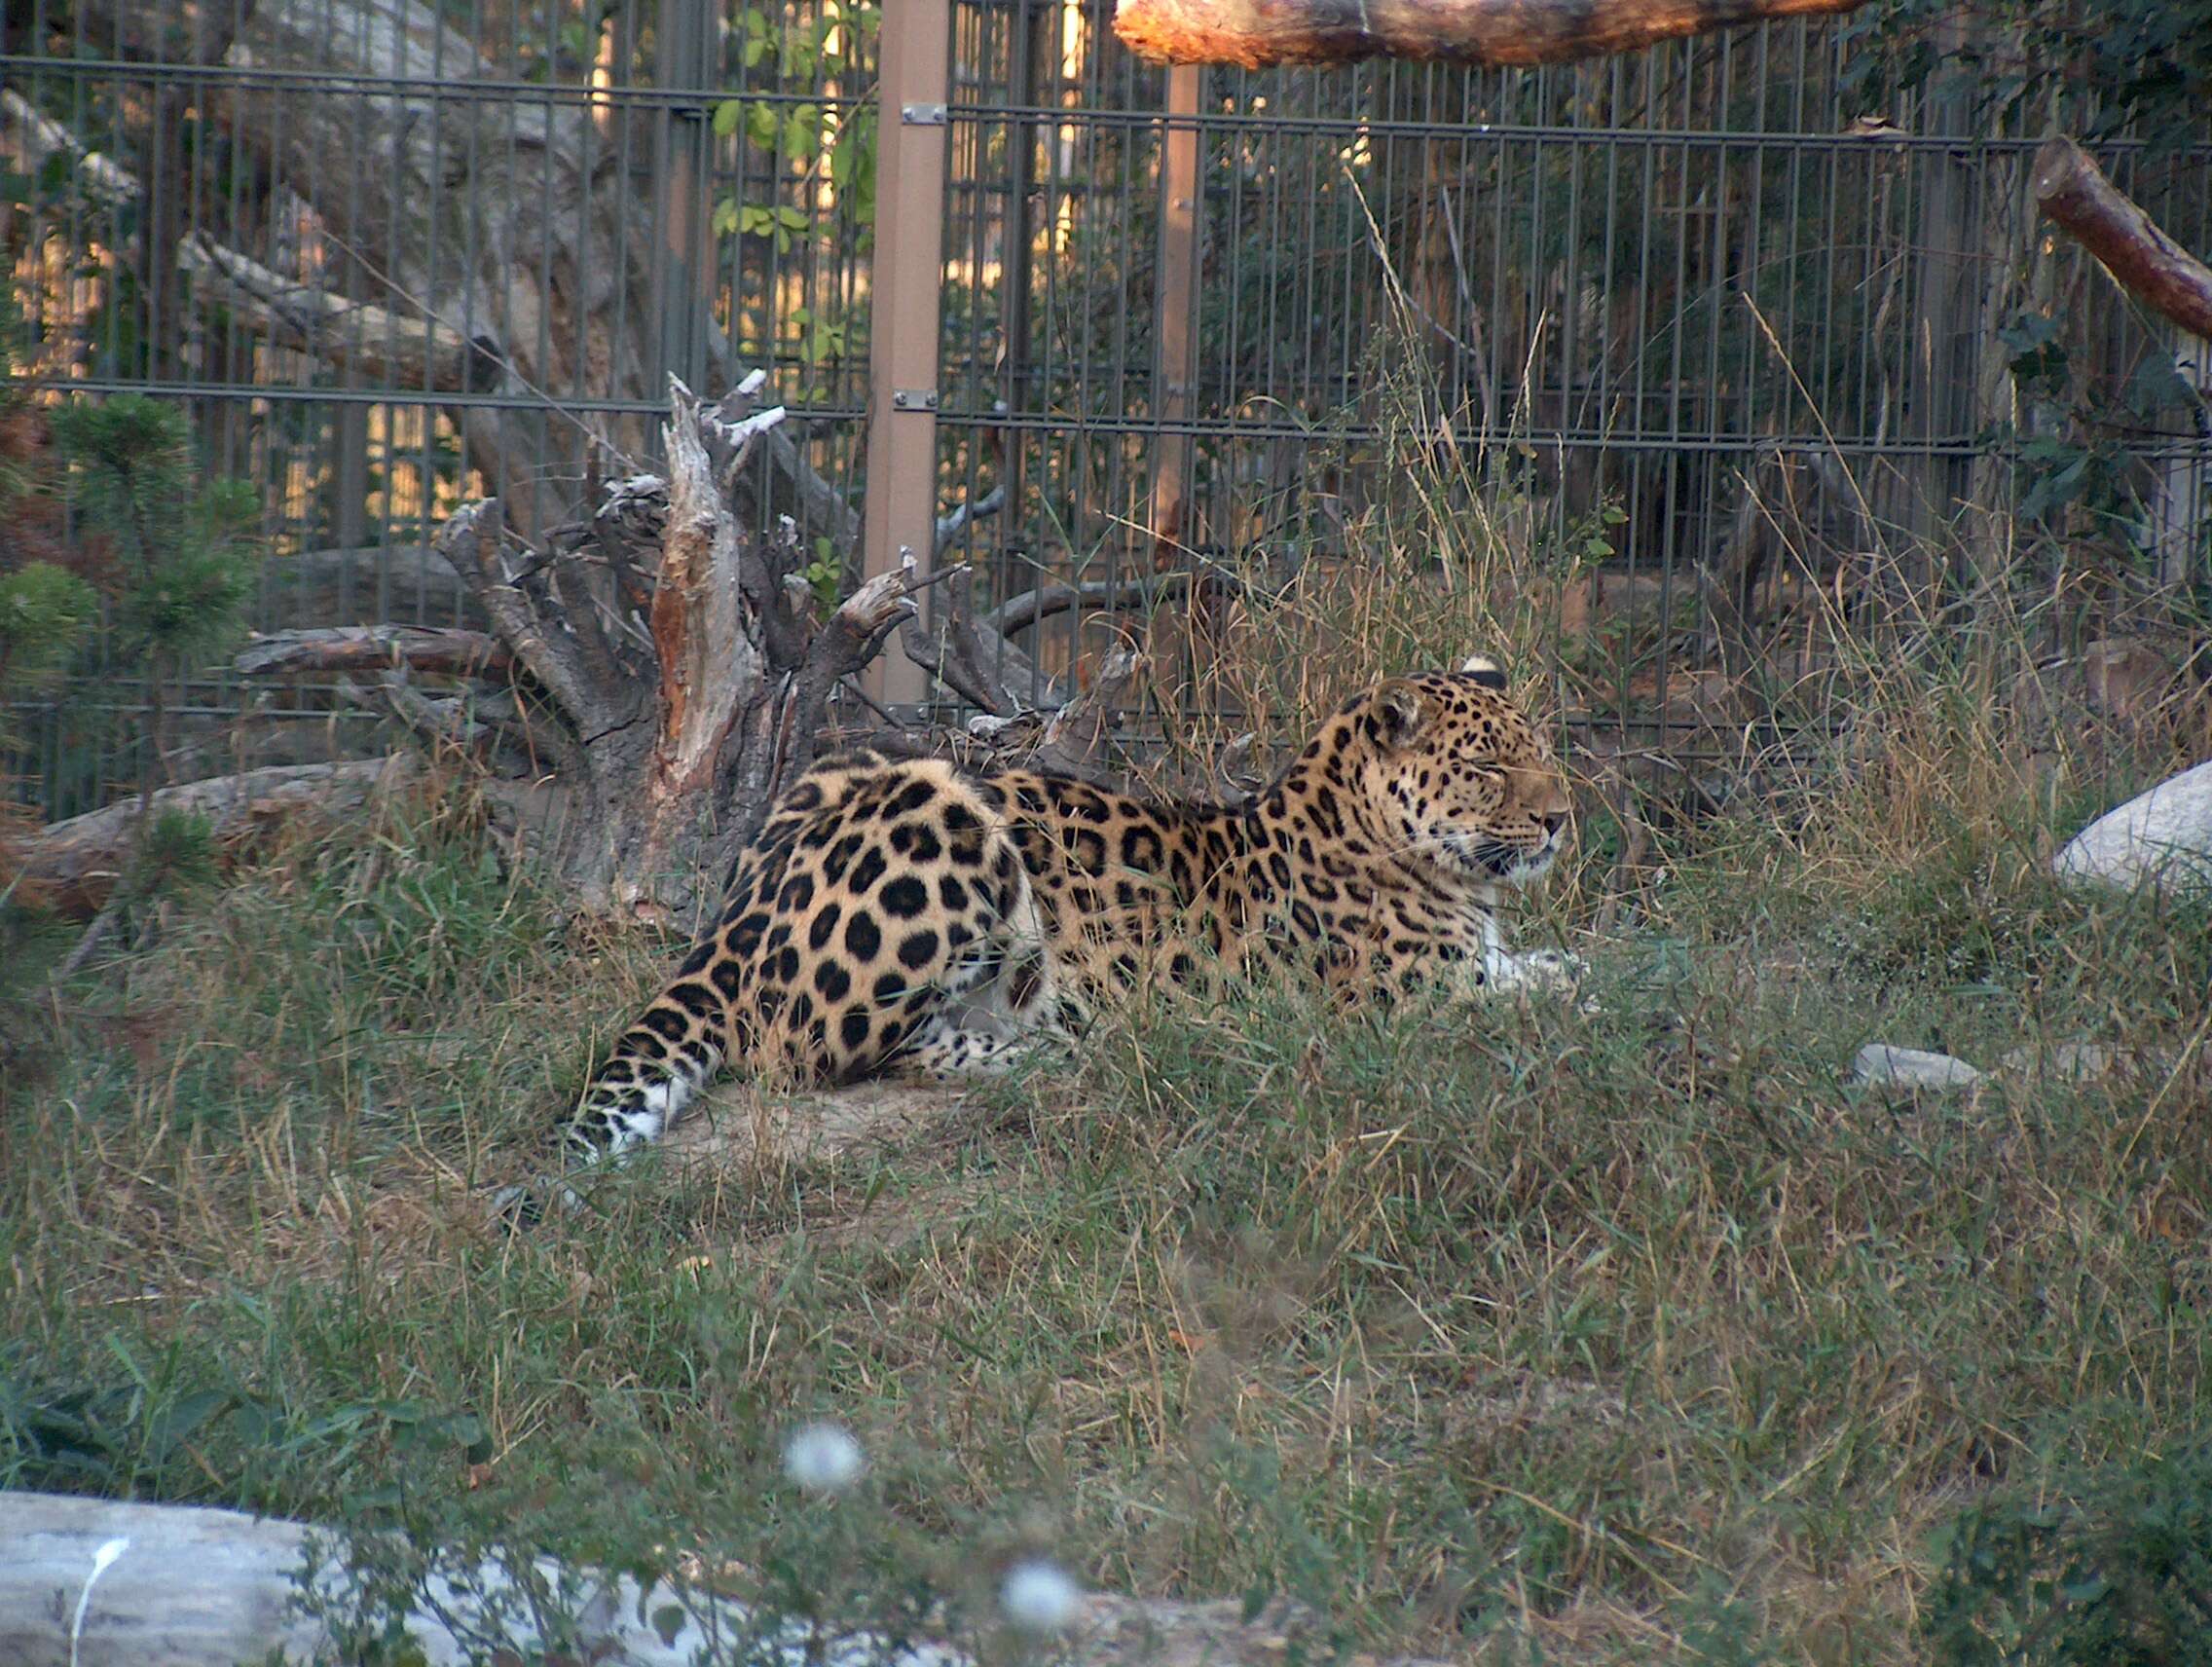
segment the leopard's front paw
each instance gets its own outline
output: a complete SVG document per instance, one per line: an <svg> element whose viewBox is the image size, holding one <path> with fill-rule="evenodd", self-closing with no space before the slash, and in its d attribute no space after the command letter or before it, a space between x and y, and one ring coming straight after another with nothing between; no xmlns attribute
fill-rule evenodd
<svg viewBox="0 0 2212 1667"><path fill-rule="evenodd" d="M1585 972L1585 963L1578 957L1560 950L1538 949L1497 956L1492 980L1498 987L1568 992L1577 986Z"/></svg>

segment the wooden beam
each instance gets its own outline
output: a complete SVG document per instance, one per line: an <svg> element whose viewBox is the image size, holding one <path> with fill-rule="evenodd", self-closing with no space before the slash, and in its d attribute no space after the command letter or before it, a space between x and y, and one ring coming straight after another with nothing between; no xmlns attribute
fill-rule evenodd
<svg viewBox="0 0 2212 1667"><path fill-rule="evenodd" d="M2033 177L2037 203L2044 213L2070 233L2100 261L2123 289L2191 334L2212 341L2212 268L2182 247L2108 179L2091 157L2074 140L2061 136L2048 141L2036 155Z"/></svg>
<svg viewBox="0 0 2212 1667"><path fill-rule="evenodd" d="M1667 40L1772 19L1854 12L1866 0L1117 0L1115 32L1134 53L1157 61L1255 66L1301 63L1339 63L1382 56L1490 65L1535 65L1631 51Z"/></svg>
<svg viewBox="0 0 2212 1667"><path fill-rule="evenodd" d="M870 580L899 573L908 557L925 578L935 557L938 386L949 51L949 0L901 0L883 9L879 44L878 184L872 287L868 451L863 551L864 575ZM895 641L867 678L873 696L893 708L925 700L929 680Z"/></svg>
<svg viewBox="0 0 2212 1667"><path fill-rule="evenodd" d="M1180 565L1189 535L1189 496L1194 447L1187 427L1194 406L1196 373L1200 170L1197 119L1200 93L1200 71L1196 65L1178 65L1168 71L1166 113L1172 122L1163 134L1160 180L1161 202L1160 246L1157 264L1155 406L1161 426L1154 440L1151 520L1153 571L1164 573Z"/></svg>

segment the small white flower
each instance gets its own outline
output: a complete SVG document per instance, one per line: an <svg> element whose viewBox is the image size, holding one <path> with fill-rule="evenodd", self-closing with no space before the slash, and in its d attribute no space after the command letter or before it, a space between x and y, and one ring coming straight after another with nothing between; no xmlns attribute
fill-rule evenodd
<svg viewBox="0 0 2212 1667"><path fill-rule="evenodd" d="M1010 1623L1023 1630L1040 1634L1053 1634L1064 1630L1074 1618L1083 1592L1075 1580L1052 1562L1035 1558L1015 1565L1007 1573L1000 1591L1000 1604Z"/></svg>
<svg viewBox="0 0 2212 1667"><path fill-rule="evenodd" d="M844 1426L828 1421L803 1426L789 1438L784 1449L784 1468L789 1479L809 1493L833 1494L849 1489L864 1474L867 1461L858 1440Z"/></svg>

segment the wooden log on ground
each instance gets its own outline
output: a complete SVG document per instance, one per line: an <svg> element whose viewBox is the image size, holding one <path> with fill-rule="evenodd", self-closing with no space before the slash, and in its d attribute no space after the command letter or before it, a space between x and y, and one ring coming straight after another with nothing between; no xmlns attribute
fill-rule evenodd
<svg viewBox="0 0 2212 1667"><path fill-rule="evenodd" d="M242 676L269 676L310 672L375 670L402 666L412 670L466 675L507 669L513 662L503 646L486 633L459 629L401 625L321 627L275 632L257 638L233 658L233 669Z"/></svg>
<svg viewBox="0 0 2212 1667"><path fill-rule="evenodd" d="M2186 250L2107 178L2091 157L2074 140L2061 136L2048 141L2036 155L2033 177L2040 210L2071 234L2099 260L2121 287L2191 334L2212 341L2212 268Z"/></svg>
<svg viewBox="0 0 2212 1667"><path fill-rule="evenodd" d="M335 818L354 813L375 796L414 779L421 767L410 756L398 755L384 759L270 767L164 789L153 796L152 812L183 811L207 819L219 843L233 841L305 809ZM139 803L135 797L61 822L0 845L0 888L19 883L25 893L68 914L91 914L104 903L128 864Z"/></svg>
<svg viewBox="0 0 2212 1667"><path fill-rule="evenodd" d="M228 1667L242 1661L332 1659L336 1644L321 1618L293 1611L292 1600L310 1588L301 1578L314 1557L316 1607L342 1607L347 1577L305 1524L228 1511L20 1493L0 1494L0 1661L99 1667ZM712 1642L744 1636L748 1618L741 1606L658 1584L646 1593L628 1575L612 1578L537 1559L530 1573L571 1598L579 1658L653 1667L688 1667ZM406 1618L406 1630L427 1667L461 1667L503 1649L534 1659L548 1643L530 1622L524 1585L500 1561L487 1561L432 1578ZM875 1654L863 1656L855 1638L851 1659L882 1660L889 1667L956 1667L962 1658L926 1645L894 1651L879 1639ZM809 1655L794 1642L780 1664L773 1648L760 1657L772 1667L801 1667Z"/></svg>
<svg viewBox="0 0 2212 1667"><path fill-rule="evenodd" d="M349 1614L350 1575L332 1555L333 1539L299 1522L212 1509L0 1491L0 1662L73 1667L231 1667L240 1662L332 1660L342 1652L326 1622L383 1622L387 1613ZM454 1559L419 1582L403 1623L425 1667L515 1659L620 1663L625 1667L692 1667L693 1662L741 1659L767 1667L971 1667L976 1657L943 1643L768 1624L738 1602L662 1580L646 1590L636 1579L532 1558L519 1572L506 1557ZM1263 1667L1332 1653L1320 1617L1279 1597L1251 1613L1238 1600L1172 1601L1088 1594L1051 1654L1071 1667ZM547 1639L525 1589L555 1593L553 1618L569 1623L564 1640ZM1346 1667L1439 1667L1433 1663L1351 1655Z"/></svg>
<svg viewBox="0 0 2212 1667"><path fill-rule="evenodd" d="M1262 67L1275 64L1341 63L1381 56L1488 65L1536 65L1631 51L1658 42L1773 19L1853 12L1866 0L1118 0L1114 31L1134 53L1156 61Z"/></svg>

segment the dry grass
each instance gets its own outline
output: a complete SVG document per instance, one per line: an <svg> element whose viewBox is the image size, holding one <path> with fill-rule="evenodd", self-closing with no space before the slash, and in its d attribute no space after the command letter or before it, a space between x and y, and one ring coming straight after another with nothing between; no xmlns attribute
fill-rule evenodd
<svg viewBox="0 0 2212 1667"><path fill-rule="evenodd" d="M496 1534L601 1559L659 1560L671 1544L748 1570L764 1602L882 1617L931 1593L973 1604L1009 1556L1050 1545L1100 1585L1150 1593L1296 1595L1322 1608L1343 1644L1484 1660L1899 1662L1927 1658L1939 1540L1970 1502L2021 1494L2057 1506L2204 1427L2212 1207L2212 913L2201 904L2065 896L2046 877L2056 839L2175 762L2189 731L2172 710L2116 718L2046 665L2041 623L1984 601L1970 626L1931 636L1929 608L1827 620L1816 680L1769 682L1734 723L1728 795L1677 793L1655 761L1620 745L1569 759L1588 777L1580 853L1525 927L1593 960L1602 1012L1504 1003L1339 1016L1287 989L1214 1011L1134 1014L1101 1023L1071 1067L1007 1083L860 1140L794 1141L790 1104L731 1095L717 1162L647 1159L603 1191L603 1213L510 1241L486 1220L480 1189L534 1168L543 1130L663 966L665 945L588 937L501 861L466 793L452 789L283 851L182 909L160 944L74 985L0 1095L0 1480L279 1508L462 1546ZM1416 407L1406 491L1353 531L1368 559L1307 572L1273 607L1232 610L1192 698L1283 740L1375 673L1516 643L1527 686L1565 704L1634 682L1671 621L1564 634L1559 615L1604 518L1563 546ZM874 1458L866 1498L804 1508L776 1477L778 1432L826 1414L855 1426ZM1963 1096L1894 1096L1848 1081L1852 1053L1872 1038L2026 1062ZM2067 1043L2108 1047L2116 1068L2084 1080L2062 1061Z"/></svg>

